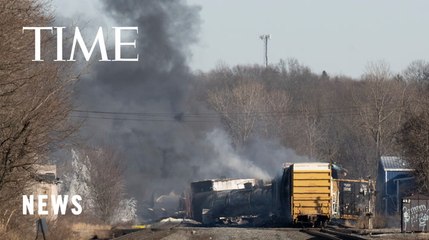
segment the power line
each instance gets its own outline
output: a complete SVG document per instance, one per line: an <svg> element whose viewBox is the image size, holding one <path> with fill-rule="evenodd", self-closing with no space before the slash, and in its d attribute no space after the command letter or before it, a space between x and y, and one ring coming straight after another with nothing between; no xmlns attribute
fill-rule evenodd
<svg viewBox="0 0 429 240"><path fill-rule="evenodd" d="M177 122L180 120L172 119L165 119L141 118L129 118L115 117L111 117L93 116L89 116L75 115L71 115L72 118L94 119L111 120L130 121L134 121L151 122ZM186 122L207 122L205 121L195 121L197 120L192 121L186 120Z"/></svg>
<svg viewBox="0 0 429 240"><path fill-rule="evenodd" d="M371 108L371 106L364 105L366 106L351 106L343 108L327 108L314 111L302 110L298 109L287 111L267 111L235 112L222 112L218 113L214 112L198 113L179 113L157 112L122 112L110 111L88 110L82 110L78 109L71 112L77 113L80 115L70 115L74 118L110 120L129 121L156 122L211 122L218 121L222 116L262 118L269 117L299 117L303 116L312 117L343 116L357 116L362 114L365 109ZM391 111L402 108L402 106L385 106L385 111Z"/></svg>

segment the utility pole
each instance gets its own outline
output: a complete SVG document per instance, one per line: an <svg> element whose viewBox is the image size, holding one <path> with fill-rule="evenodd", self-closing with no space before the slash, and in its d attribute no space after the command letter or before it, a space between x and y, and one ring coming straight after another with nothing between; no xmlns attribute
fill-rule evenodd
<svg viewBox="0 0 429 240"><path fill-rule="evenodd" d="M271 37L270 34L262 34L264 35L260 35L260 39L264 41L264 59L265 67L268 67L268 41Z"/></svg>

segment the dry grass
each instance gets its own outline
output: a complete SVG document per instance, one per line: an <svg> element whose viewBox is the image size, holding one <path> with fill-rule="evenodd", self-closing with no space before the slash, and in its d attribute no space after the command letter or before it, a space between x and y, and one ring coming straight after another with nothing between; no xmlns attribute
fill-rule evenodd
<svg viewBox="0 0 429 240"><path fill-rule="evenodd" d="M25 216L18 214L16 210L8 210L13 208L10 206L5 206L10 208L6 210L0 210L0 239L8 239L12 240L19 239L35 239L35 233L34 218L32 217Z"/></svg>
<svg viewBox="0 0 429 240"><path fill-rule="evenodd" d="M374 223L374 228L400 228L401 220L400 215L398 214L396 215L390 216L378 215L374 218L373 225Z"/></svg>
<svg viewBox="0 0 429 240"><path fill-rule="evenodd" d="M10 240L19 240L26 239L26 236L22 236L24 235L20 233L15 231L7 231L9 232L1 233L0 234L1 239Z"/></svg>
<svg viewBox="0 0 429 240"><path fill-rule="evenodd" d="M31 235L30 232L19 230L19 228L9 228L3 224L0 224L0 239L11 240L34 239L35 235Z"/></svg>
<svg viewBox="0 0 429 240"><path fill-rule="evenodd" d="M376 215L374 218L373 222L374 228L385 228L387 226L386 217L385 217L381 215Z"/></svg>
<svg viewBox="0 0 429 240"><path fill-rule="evenodd" d="M71 224L71 230L74 234L74 235L80 239L88 239L96 235L97 237L102 238L106 238L110 237L111 233L111 228L113 228L109 225L97 224L91 224L80 222L76 223Z"/></svg>
<svg viewBox="0 0 429 240"><path fill-rule="evenodd" d="M391 216L377 215L372 218L373 227L374 229L389 228L396 228L400 227L400 216ZM355 227L362 229L368 229L368 219L366 216L362 216L357 219Z"/></svg>
<svg viewBox="0 0 429 240"><path fill-rule="evenodd" d="M96 224L92 224L80 222L72 224L72 227L73 231L84 231L93 229L104 230L110 230L111 228L111 226L110 225Z"/></svg>
<svg viewBox="0 0 429 240"><path fill-rule="evenodd" d="M48 235L50 240L63 240L61 239L68 240L72 240L76 239L76 235L75 235L67 222L62 220L58 220L60 221L56 221L50 222L48 224Z"/></svg>
<svg viewBox="0 0 429 240"><path fill-rule="evenodd" d="M48 230L45 234L46 234L47 239L52 240L80 240L78 239L86 240L96 235L100 238L108 238L111 234L111 225L95 224L89 224L84 222L83 219L78 219L68 216L59 216L57 220L47 222ZM11 240L36 239L36 225L34 216L27 217L16 215L10 219L6 213L4 216L0 216L0 240ZM40 232L38 240L42 237Z"/></svg>

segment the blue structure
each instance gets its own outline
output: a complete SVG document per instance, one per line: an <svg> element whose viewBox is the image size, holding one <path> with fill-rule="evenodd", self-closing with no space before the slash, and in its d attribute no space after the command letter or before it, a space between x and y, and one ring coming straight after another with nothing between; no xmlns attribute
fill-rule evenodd
<svg viewBox="0 0 429 240"><path fill-rule="evenodd" d="M406 195L409 195L409 191L412 191L415 182L413 175L414 169L410 168L407 162L399 157L391 156L381 156L379 161L376 184L376 194L377 198L376 203L376 212L387 215L392 215L400 212L400 199Z"/></svg>

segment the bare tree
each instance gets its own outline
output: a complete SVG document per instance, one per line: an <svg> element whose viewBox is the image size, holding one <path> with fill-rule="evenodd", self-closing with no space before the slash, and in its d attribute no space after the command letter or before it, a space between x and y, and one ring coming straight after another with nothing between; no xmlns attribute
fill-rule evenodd
<svg viewBox="0 0 429 240"><path fill-rule="evenodd" d="M300 120L302 120L303 128L303 132L305 135L306 145L307 151L306 151L311 159L319 159L318 153L318 146L324 137L323 131L324 127L321 126L321 122L317 114L315 109L311 109L311 107L303 105L301 108L301 116Z"/></svg>
<svg viewBox="0 0 429 240"><path fill-rule="evenodd" d="M266 114L263 115L263 126L264 124L263 132L267 138L275 138L282 139L286 132L289 127L288 115L290 110L291 103L291 99L286 91L281 89L275 89L273 90L266 90L266 94L264 102L264 107Z"/></svg>
<svg viewBox="0 0 429 240"><path fill-rule="evenodd" d="M115 216L125 195L124 174L124 166L117 152L116 152L110 148L96 148L94 149L88 149L84 151L87 163L88 173L87 184L92 207L95 215L101 220L107 223L111 223L114 219Z"/></svg>
<svg viewBox="0 0 429 240"><path fill-rule="evenodd" d="M284 126L284 122L288 109L290 103L290 99L285 91L275 90L269 91L263 84L252 80L236 80L238 81L223 87L208 91L208 101L212 108L220 114L223 123L233 139L236 146L240 146L246 142L252 134L256 133L268 135L272 136L276 136Z"/></svg>
<svg viewBox="0 0 429 240"><path fill-rule="evenodd" d="M41 62L33 62L34 54L34 35L28 31L22 32L23 26L52 26L53 20L46 5L47 1L37 0L0 0L0 204L1 222L6 216L9 223L4 230L8 233L15 232L20 234L33 233L34 216L25 216L16 213L20 211L22 195L27 187L32 184L36 171L34 164L47 163L49 155L60 147L76 129L70 121L69 116L71 109L71 95L74 79L71 68L72 65L49 61ZM43 54L50 55L55 49L55 42L51 33L43 32L41 42ZM19 237L19 239L27 239L28 235ZM7 238L6 234L1 238Z"/></svg>
<svg viewBox="0 0 429 240"><path fill-rule="evenodd" d="M429 189L429 116L428 112L429 106L429 95L427 91L429 86L429 63L419 60L411 63L404 72L404 77L408 84L410 89L409 99L410 103L409 106L406 110L406 119L398 132L397 138L400 146L402 155L415 170L415 174L418 184L416 185L421 192L427 192Z"/></svg>
<svg viewBox="0 0 429 240"><path fill-rule="evenodd" d="M422 84L426 84L426 86L429 82L429 63L423 60L417 60L413 62L404 70L403 74L406 81L411 82L415 82L422 85Z"/></svg>
<svg viewBox="0 0 429 240"><path fill-rule="evenodd" d="M403 125L399 132L399 136L398 138L401 145L403 154L411 166L411 167L415 169L415 174L418 184L416 185L420 191L425 192L429 191L429 121L429 115L427 111L418 115L414 115L407 120Z"/></svg>
<svg viewBox="0 0 429 240"><path fill-rule="evenodd" d="M241 82L231 87L220 88L208 92L208 101L213 108L221 115L222 121L231 135L236 146L240 146L249 138L255 127L259 112L261 109L264 87L261 83L253 82L239 81Z"/></svg>
<svg viewBox="0 0 429 240"><path fill-rule="evenodd" d="M377 159L382 154L392 153L394 142L395 133L403 121L403 114L407 99L407 85L403 82L397 79L395 80L388 64L384 62L379 62L375 63L371 63L367 66L367 70L363 76L363 81L360 83L358 88L354 88L353 98L358 115L357 120L358 126L368 133L368 136L373 140L376 154L373 159Z"/></svg>
<svg viewBox="0 0 429 240"><path fill-rule="evenodd" d="M33 164L46 161L48 154L59 146L76 129L69 123L69 114L71 110L71 103L70 99L72 79L68 65L51 62L32 62L34 55L34 36L27 33L22 33L22 26L42 26L49 25L53 20L44 6L42 1L32 0L22 0L10 1L2 0L0 6L0 120L0 202L7 202L7 198L19 195L24 185L34 173ZM49 33L42 36L42 48L47 55L55 44Z"/></svg>

